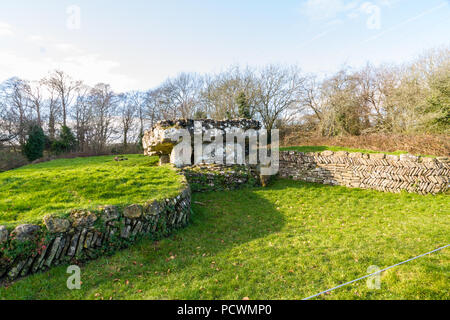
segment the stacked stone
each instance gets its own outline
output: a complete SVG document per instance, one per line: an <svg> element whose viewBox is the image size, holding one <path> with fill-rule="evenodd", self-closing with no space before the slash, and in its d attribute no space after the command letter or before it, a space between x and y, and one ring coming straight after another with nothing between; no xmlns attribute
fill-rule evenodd
<svg viewBox="0 0 450 320"><path fill-rule="evenodd" d="M397 193L404 190L421 194L435 194L447 191L450 180L450 166L448 157L435 158L424 158L406 154L400 155L370 154L326 151L319 153L305 153L292 151L280 152L280 177L326 184L378 190Z"/></svg>
<svg viewBox="0 0 450 320"><path fill-rule="evenodd" d="M193 192L205 192L212 191L233 190L241 188L246 186L251 187L257 186L261 183L256 168L248 166L240 165L225 166L221 165L195 165L197 166L192 166L181 169L182 174L185 176Z"/></svg>
<svg viewBox="0 0 450 320"><path fill-rule="evenodd" d="M87 211L73 211L68 219L55 216L46 216L43 221L44 226L30 225L19 225L10 235L5 227L0 226L0 279L5 278L11 280L23 276L45 270L53 266L75 260L88 260L96 258L99 254L126 246L130 242L141 236L159 237L168 235L176 229L186 226L190 218L191 192L187 185L178 196L158 201L149 202L144 205L132 205L121 209L115 206L107 206L100 208L98 213ZM4 253L4 249L13 242L31 244L29 252L22 252L11 262ZM42 239L46 239L42 245Z"/></svg>
<svg viewBox="0 0 450 320"><path fill-rule="evenodd" d="M230 119L224 120L202 119L198 120L188 119L178 119L174 120L164 120L158 121L155 125L152 130L160 128L165 129L174 127L177 128L185 128L194 131L194 122L202 122L203 130L214 129L227 130L228 128L237 127L241 128L245 130L250 129L260 129L261 125L259 121L250 119Z"/></svg>

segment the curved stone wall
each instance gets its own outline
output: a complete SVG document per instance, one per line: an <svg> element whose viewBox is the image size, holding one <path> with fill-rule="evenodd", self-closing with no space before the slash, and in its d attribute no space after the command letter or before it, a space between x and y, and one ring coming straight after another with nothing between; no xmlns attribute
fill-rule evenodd
<svg viewBox="0 0 450 320"><path fill-rule="evenodd" d="M279 173L281 177L325 184L371 189L390 192L399 192L403 190L423 194L434 194L447 191L450 181L450 163L448 158L442 157L438 159L413 156L408 154L400 155L370 154L326 151L319 153L305 153L293 151L280 152L280 169Z"/></svg>
<svg viewBox="0 0 450 320"><path fill-rule="evenodd" d="M177 229L186 226L190 217L191 191L186 182L182 191L178 196L158 201L150 201L143 205L134 204L126 207L108 206L102 207L95 211L77 210L72 211L69 217L51 216L45 216L42 226L34 225L20 225L10 232L4 227L0 226L0 279L6 279L11 280L47 269L53 266L61 264L94 259L100 256L109 254L118 249L125 248L140 238L146 237L156 239L167 236Z"/></svg>

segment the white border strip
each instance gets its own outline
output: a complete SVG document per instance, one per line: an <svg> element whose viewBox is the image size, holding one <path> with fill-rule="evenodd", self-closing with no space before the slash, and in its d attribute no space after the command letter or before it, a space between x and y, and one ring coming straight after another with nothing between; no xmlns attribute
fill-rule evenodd
<svg viewBox="0 0 450 320"><path fill-rule="evenodd" d="M321 292L312 296L302 299L303 300L309 300L316 297L347 285L358 281L375 275L395 267L406 263L417 259L422 257L433 253L444 249L450 246L450 244L445 246L444 246L429 252L423 254L413 258L407 260L388 267L386 268L373 273L359 278L345 283L330 289Z"/></svg>

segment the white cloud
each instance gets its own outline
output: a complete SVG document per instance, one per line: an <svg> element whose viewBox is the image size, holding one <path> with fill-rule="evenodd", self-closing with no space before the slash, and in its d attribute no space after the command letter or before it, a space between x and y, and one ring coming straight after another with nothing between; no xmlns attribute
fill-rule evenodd
<svg viewBox="0 0 450 320"><path fill-rule="evenodd" d="M0 37L2 37L13 36L14 34L13 30L11 25L3 22L0 22Z"/></svg>
<svg viewBox="0 0 450 320"><path fill-rule="evenodd" d="M1 82L11 77L16 76L31 80L36 80L40 78L42 74L44 74L48 71L44 68L42 63L34 63L32 59L26 57L20 56L14 52L9 51L0 51L0 82Z"/></svg>
<svg viewBox="0 0 450 320"><path fill-rule="evenodd" d="M59 42L49 38L38 35L32 35L16 40L21 42L21 44L27 46L27 50L4 50L0 52L0 83L13 76L17 76L29 80L38 80L44 77L51 71L55 69L62 70L69 74L76 79L82 80L88 85L93 86L99 82L110 83L114 90L121 91L131 90L138 85L133 78L119 72L120 63L111 59L107 59L99 54L88 52L71 43L65 42Z"/></svg>
<svg viewBox="0 0 450 320"><path fill-rule="evenodd" d="M99 54L79 54L65 57L62 61L55 62L55 68L59 68L76 77L83 80L87 83L92 86L100 82L108 83L112 85L113 89L120 91L130 90L138 84L131 78L129 76L118 73L115 70L120 67L120 63L116 61L102 58Z"/></svg>

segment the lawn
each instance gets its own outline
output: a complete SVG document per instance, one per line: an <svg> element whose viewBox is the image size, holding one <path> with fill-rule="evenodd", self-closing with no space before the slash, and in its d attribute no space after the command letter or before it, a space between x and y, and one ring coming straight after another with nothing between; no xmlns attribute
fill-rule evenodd
<svg viewBox="0 0 450 320"><path fill-rule="evenodd" d="M176 195L181 187L180 182L182 178L178 175L168 166L160 167L156 166L158 158L139 155L126 155L127 161L114 161L114 156L108 156L56 160L49 162L26 166L18 169L0 173L0 225L6 225L11 226L23 223L39 223L46 214L57 213L66 213L72 209L88 209L95 208L100 205L125 205L142 203L148 200Z"/></svg>
<svg viewBox="0 0 450 320"><path fill-rule="evenodd" d="M385 152L371 150L350 148L335 146L291 146L289 147L284 147L280 148L280 151L298 151L307 153L308 152L312 152L335 151L333 152L342 151L353 152L370 153L382 153L392 155L398 155L405 154L409 153L405 151ZM424 157L433 157L435 156L427 155L421 155Z"/></svg>
<svg viewBox="0 0 450 320"><path fill-rule="evenodd" d="M67 274L65 266L55 268L46 273L33 275L0 289L0 299L244 299L300 299L367 274L368 267L374 265L384 268L450 243L450 203L448 194L422 196L414 194L391 194L368 190L352 189L285 180L276 180L270 187L194 195L192 224L171 237L155 243L145 239L131 248L83 265L81 275L83 284L81 290L70 291L66 287ZM380 290L368 289L364 280L339 289L317 299L450 299L450 251L446 249L382 273Z"/></svg>

